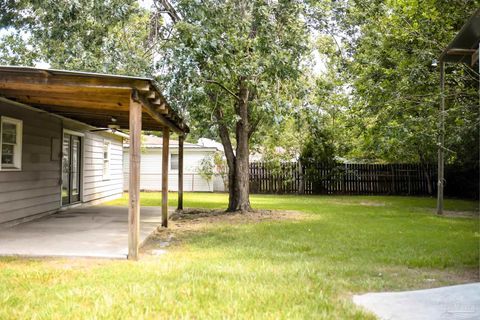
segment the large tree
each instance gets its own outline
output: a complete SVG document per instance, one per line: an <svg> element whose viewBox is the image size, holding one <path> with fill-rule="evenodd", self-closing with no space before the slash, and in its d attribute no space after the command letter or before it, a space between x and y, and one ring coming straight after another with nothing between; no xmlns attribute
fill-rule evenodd
<svg viewBox="0 0 480 320"><path fill-rule="evenodd" d="M223 144L229 170L229 200L228 211L251 211L249 196L249 163L250 141L260 127L271 124L293 110L300 103L301 89L298 80L302 73L302 60L308 52L308 28L305 22L305 6L302 1L280 0L211 0L205 1L179 0L174 2L158 1L158 10L168 13L172 20L169 38L159 61L162 80L166 81L167 93L171 101L181 108L185 108L193 128L200 132L209 132L218 136Z"/></svg>
<svg viewBox="0 0 480 320"><path fill-rule="evenodd" d="M471 14L478 8L478 0L426 1L411 1L345 0L336 20L343 30L346 58L342 65L351 86L352 103L349 110L354 146L350 156L374 161L395 162L420 162L424 164L435 162L438 136L439 70L432 63L451 40ZM447 147L455 152L448 153L448 162L477 162L478 146L478 76L474 70L465 65L448 65L447 70Z"/></svg>

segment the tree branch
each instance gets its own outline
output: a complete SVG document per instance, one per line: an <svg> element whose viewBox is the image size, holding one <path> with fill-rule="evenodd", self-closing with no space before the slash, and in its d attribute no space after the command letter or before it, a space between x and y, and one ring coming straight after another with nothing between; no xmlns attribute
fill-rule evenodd
<svg viewBox="0 0 480 320"><path fill-rule="evenodd" d="M181 16L179 15L171 3L167 0L156 0L155 2L155 6L158 1L160 3L164 10L160 10L160 13L167 13L170 17L171 18L173 23L175 24L180 21L182 20Z"/></svg>
<svg viewBox="0 0 480 320"><path fill-rule="evenodd" d="M263 115L257 118L257 119L252 126L250 126L248 134L248 138L250 139L252 135L256 130L259 124L263 119Z"/></svg>
<svg viewBox="0 0 480 320"><path fill-rule="evenodd" d="M225 154L230 170L234 170L235 156L233 151L233 147L231 141L227 126L223 123L223 112L220 107L216 106L214 112L215 110L215 115L216 121L218 125L219 135L223 145Z"/></svg>
<svg viewBox="0 0 480 320"><path fill-rule="evenodd" d="M205 82L215 84L222 88L223 89L228 93L233 96L236 100L240 100L240 99L234 92L227 88L222 84L219 82L215 80L212 80L204 79Z"/></svg>

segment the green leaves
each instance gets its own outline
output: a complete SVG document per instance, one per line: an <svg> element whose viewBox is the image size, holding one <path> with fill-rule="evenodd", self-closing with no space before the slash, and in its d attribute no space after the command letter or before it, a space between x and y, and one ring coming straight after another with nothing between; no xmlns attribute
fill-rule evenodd
<svg viewBox="0 0 480 320"><path fill-rule="evenodd" d="M376 1L347 1L346 6L348 15L336 17L343 29L353 34L355 29L360 31L351 43L348 52L352 59L348 65L348 74L353 86L352 96L354 104L350 108L356 122L364 122L362 126L352 125L353 133L357 138L350 156L374 160L398 162L416 162L421 161L434 162L436 157L437 124L439 93L439 71L431 66L431 62L455 35L476 6L473 1L459 1L450 2L424 1L394 1L381 3ZM478 99L478 94L471 95L468 88L476 88L478 84L468 78L463 66L450 65L447 70L447 95L453 97L448 101L447 130L447 146L454 149L462 149L462 144L469 140L464 138L473 136L471 130L478 130L478 124L467 127L458 124L468 122L476 117L475 112L458 112ZM458 155L465 161L475 161L471 154ZM476 145L471 145L472 149L478 150L478 139Z"/></svg>
<svg viewBox="0 0 480 320"><path fill-rule="evenodd" d="M240 84L246 85L249 91L249 106L250 122L255 123L262 118L261 125L274 121L274 114L288 113L293 101L291 96L296 94L297 87L295 83L302 73L300 62L308 49L308 31L301 16L303 6L300 1L280 1L276 2L262 1L203 1L181 0L176 2L176 9L185 20L174 25L173 37L164 49L164 58L160 67L169 70L160 79L168 89L168 94L173 103L183 109L192 122L205 129L196 134L215 136L214 129L218 120L213 116L216 108L221 108L223 112L222 122L228 126L231 132L235 132L235 125L241 120L235 109L236 101L232 94L239 96ZM198 91L199 86L204 90Z"/></svg>
<svg viewBox="0 0 480 320"><path fill-rule="evenodd" d="M0 62L8 64L15 64L32 65L40 61L48 63L55 68L137 75L151 74L151 62L144 50L147 44L148 36L148 14L140 9L136 1L132 0L86 0L68 1L47 0L43 1L9 1L2 10L13 13L2 18L3 27L7 29L12 36L0 37L0 45L3 49L0 56Z"/></svg>

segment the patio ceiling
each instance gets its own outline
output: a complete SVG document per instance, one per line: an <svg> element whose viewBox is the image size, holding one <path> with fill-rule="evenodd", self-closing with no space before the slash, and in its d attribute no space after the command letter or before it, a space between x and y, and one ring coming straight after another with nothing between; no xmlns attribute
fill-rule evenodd
<svg viewBox="0 0 480 320"><path fill-rule="evenodd" d="M186 133L190 130L176 112L169 105L151 78L147 78L123 76L37 68L9 66L0 66L0 96L52 113L82 122L100 128L105 128L114 123L126 130L129 126L129 107L132 100L142 105L142 130L153 130L158 131L165 127L177 133ZM111 119L116 119L115 123Z"/></svg>

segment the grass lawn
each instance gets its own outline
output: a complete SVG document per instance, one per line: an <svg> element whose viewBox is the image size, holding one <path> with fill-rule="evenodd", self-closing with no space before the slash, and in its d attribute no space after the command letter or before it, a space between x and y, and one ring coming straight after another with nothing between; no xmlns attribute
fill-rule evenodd
<svg viewBox="0 0 480 320"><path fill-rule="evenodd" d="M31 260L8 258L0 259L0 319L34 318L41 319L87 318L91 319L148 318L245 318L294 319L298 318L329 319L374 319L351 303L351 294L372 291L398 290L432 287L478 280L480 234L478 217L439 217L434 214L435 200L427 198L367 196L348 197L336 196L271 196L255 195L251 197L254 208L300 211L302 219L233 224L223 223L213 224L200 231L185 234L168 248L167 254L160 256L144 256L140 262L97 260L77 260L57 259ZM227 194L186 193L185 207L222 208L226 206ZM478 210L477 203L457 200L446 200L446 209L452 213ZM159 193L142 193L142 205L161 205ZM113 205L126 205L126 197L109 203ZM171 194L171 205L175 206L176 198Z"/></svg>

